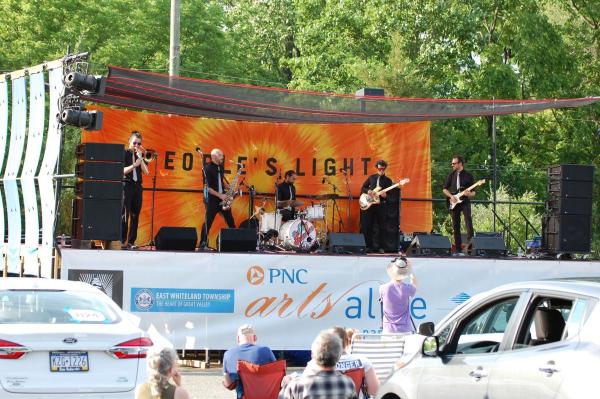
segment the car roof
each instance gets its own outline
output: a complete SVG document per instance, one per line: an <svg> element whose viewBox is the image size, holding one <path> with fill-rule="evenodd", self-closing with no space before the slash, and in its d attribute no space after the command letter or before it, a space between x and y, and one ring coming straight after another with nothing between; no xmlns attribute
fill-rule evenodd
<svg viewBox="0 0 600 399"><path fill-rule="evenodd" d="M34 290L63 290L76 291L93 292L95 293L100 291L91 285L84 282L54 279L19 277L10 277L8 278L0 278L0 290L6 290L10 289L25 290L29 289Z"/></svg>
<svg viewBox="0 0 600 399"><path fill-rule="evenodd" d="M573 277L571 278L561 278L542 280L525 281L506 284L498 287L489 291L488 294L515 289L524 290L544 290L557 291L574 294L596 297L600 298L600 278L596 277Z"/></svg>

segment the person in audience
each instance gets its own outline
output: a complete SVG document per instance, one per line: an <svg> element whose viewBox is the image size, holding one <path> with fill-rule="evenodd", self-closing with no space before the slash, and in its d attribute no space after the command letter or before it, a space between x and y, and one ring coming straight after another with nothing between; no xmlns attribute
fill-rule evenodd
<svg viewBox="0 0 600 399"><path fill-rule="evenodd" d="M343 351L336 365L335 369L343 373L349 370L360 368L364 369L365 373L365 388L367 393L374 396L379 387L379 380L371 363L367 358L358 356L348 353L351 341L348 337L347 330L342 327L334 327L326 331L336 334L341 340L343 344ZM308 363L304 373L309 373L316 368L313 360L308 362Z"/></svg>
<svg viewBox="0 0 600 399"><path fill-rule="evenodd" d="M415 295L417 287L417 281L412 269L412 264L406 257L400 256L393 260L387 267L387 273L390 278L389 282L379 287L380 300L382 303L382 325L384 333L409 333L413 331L410 314L410 298ZM405 279L409 279L409 283L404 282Z"/></svg>
<svg viewBox="0 0 600 399"><path fill-rule="evenodd" d="M161 350L157 350L150 352L147 359L148 375L148 381L140 385L136 390L135 399L190 399L189 393L182 387L181 380L181 375L178 370L177 364L178 358L177 352L172 348L168 347Z"/></svg>
<svg viewBox="0 0 600 399"><path fill-rule="evenodd" d="M256 344L257 340L256 332L253 326L249 324L244 324L238 328L237 337L238 346L228 350L224 353L223 360L223 385L230 390L236 389L238 398L241 398L243 393L242 384L238 384L239 380L237 365L238 360L243 360L255 364L260 365L271 362L276 360L274 355L270 348L266 346L261 346Z"/></svg>
<svg viewBox="0 0 600 399"><path fill-rule="evenodd" d="M320 333L313 342L311 346L311 358L312 366L307 368L302 375L293 379L287 384L283 390L283 397L286 399L318 399L322 398L343 399L353 399L357 398L354 384L350 378L340 373L335 368L343 352L343 344L339 336L328 330Z"/></svg>

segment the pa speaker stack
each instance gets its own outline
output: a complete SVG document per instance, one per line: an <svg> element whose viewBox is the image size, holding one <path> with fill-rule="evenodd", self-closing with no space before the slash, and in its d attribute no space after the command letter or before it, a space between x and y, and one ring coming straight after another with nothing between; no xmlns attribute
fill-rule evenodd
<svg viewBox="0 0 600 399"><path fill-rule="evenodd" d="M77 147L77 157L76 174L77 178L76 191L76 198L74 202L72 222L73 237L78 240L97 240L116 241L121 239L121 223L123 192L123 174L124 146L119 144L85 143Z"/></svg>
<svg viewBox="0 0 600 399"><path fill-rule="evenodd" d="M556 254L561 253L585 253L591 251L591 221L594 167L590 165L559 165L548 168L548 200L546 204L546 211L543 222L542 246L550 253Z"/></svg>

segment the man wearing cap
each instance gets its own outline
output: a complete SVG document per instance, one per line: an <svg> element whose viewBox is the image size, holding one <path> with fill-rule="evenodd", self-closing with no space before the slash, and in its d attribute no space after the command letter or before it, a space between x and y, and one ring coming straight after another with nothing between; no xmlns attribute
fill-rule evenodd
<svg viewBox="0 0 600 399"><path fill-rule="evenodd" d="M410 261L406 258L401 256L389 263L386 270L390 280L388 283L384 284L379 287L380 300L382 304L382 324L384 333L403 333L412 332L410 313L410 298L415 295L417 287L416 277L412 271L412 266ZM402 281L408 278L409 284Z"/></svg>
<svg viewBox="0 0 600 399"><path fill-rule="evenodd" d="M228 389L232 390L236 388L238 398L241 398L243 393L241 384L237 384L239 379L237 369L237 364L238 360L243 360L255 364L260 365L271 362L276 360L274 355L270 348L264 346L256 345L257 339L256 333L254 327L249 324L245 324L239 327L237 334L237 338L238 346L226 351L223 358L223 385Z"/></svg>
<svg viewBox="0 0 600 399"><path fill-rule="evenodd" d="M377 251L381 253L385 253L384 233L386 218L386 202L387 194L383 192L380 196L380 204L372 204L366 211L362 211L361 220L361 231L365 237L367 251ZM377 173L370 175L363 184L361 189L361 193L366 193L370 195L374 195L373 190L378 187L382 189L390 187L393 183L391 179L384 174L388 166L386 160L378 160L375 165L377 169ZM379 231L377 243L373 242L375 223L373 222L377 222Z"/></svg>

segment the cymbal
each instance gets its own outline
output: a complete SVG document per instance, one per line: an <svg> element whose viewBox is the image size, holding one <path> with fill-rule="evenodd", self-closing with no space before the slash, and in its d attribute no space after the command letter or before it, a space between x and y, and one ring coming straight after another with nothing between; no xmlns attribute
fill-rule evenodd
<svg viewBox="0 0 600 399"><path fill-rule="evenodd" d="M278 207L296 207L304 205L304 203L303 201L293 200L286 200L284 201L278 201L277 204Z"/></svg>
<svg viewBox="0 0 600 399"><path fill-rule="evenodd" d="M324 194L316 195L312 198L318 199L316 200L331 200L339 198L339 195L334 193L332 194Z"/></svg>
<svg viewBox="0 0 600 399"><path fill-rule="evenodd" d="M274 196L270 196L264 195L262 196L255 196L256 200L270 201L274 201Z"/></svg>

